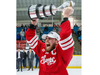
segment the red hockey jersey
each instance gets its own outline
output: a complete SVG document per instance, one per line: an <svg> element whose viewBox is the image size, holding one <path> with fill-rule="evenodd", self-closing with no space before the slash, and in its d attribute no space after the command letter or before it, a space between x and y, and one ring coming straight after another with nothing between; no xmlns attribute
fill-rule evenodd
<svg viewBox="0 0 100 75"><path fill-rule="evenodd" d="M59 26L61 27L60 38L59 44L57 45L55 49L48 53L47 51L46 53L46 50L45 43L44 43L39 40L38 39L38 38L35 33L35 29L28 29L25 35L26 35L27 42L28 42L30 46L39 57L40 58L40 62L39 75L68 75L68 73L66 69L66 67L67 67L69 63L72 58L74 49L73 47L74 43L71 33L71 28L69 20L68 20L64 22Z"/></svg>

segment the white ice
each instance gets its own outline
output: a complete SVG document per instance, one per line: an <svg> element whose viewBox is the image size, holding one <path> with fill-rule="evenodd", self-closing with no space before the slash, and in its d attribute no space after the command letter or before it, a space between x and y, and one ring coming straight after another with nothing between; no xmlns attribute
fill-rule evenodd
<svg viewBox="0 0 100 75"><path fill-rule="evenodd" d="M27 68L28 69L23 69L22 73L19 69L19 72L16 71L16 75L38 75L39 71L39 69L33 69L33 72L31 68L30 71L26 71L29 69ZM69 74L70 75L81 75L81 69L67 69Z"/></svg>

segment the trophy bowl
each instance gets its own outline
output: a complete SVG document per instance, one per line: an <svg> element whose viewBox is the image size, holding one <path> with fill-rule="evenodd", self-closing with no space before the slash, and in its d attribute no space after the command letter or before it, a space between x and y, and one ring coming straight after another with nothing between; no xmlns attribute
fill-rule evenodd
<svg viewBox="0 0 100 75"><path fill-rule="evenodd" d="M48 5L44 5L39 4L35 5L30 5L28 9L28 15L31 20L39 18L39 19L43 19L45 17L52 16L50 15L54 16L56 12L56 6L52 5L54 4Z"/></svg>
<svg viewBox="0 0 100 75"><path fill-rule="evenodd" d="M75 3L72 1L67 1L65 2L61 5L58 7L57 7L54 5L53 4L49 5L35 4L37 5L30 5L28 9L28 15L31 20L39 18L37 19L43 19L45 17L51 16L55 16L57 10L58 11L63 11L65 7L69 6L74 7Z"/></svg>

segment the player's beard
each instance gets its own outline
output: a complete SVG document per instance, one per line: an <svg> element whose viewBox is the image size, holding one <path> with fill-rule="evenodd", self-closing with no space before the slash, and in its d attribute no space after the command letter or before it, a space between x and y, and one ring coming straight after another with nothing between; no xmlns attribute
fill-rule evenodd
<svg viewBox="0 0 100 75"><path fill-rule="evenodd" d="M54 48L55 50L56 44L57 43L53 43L53 44L49 46L49 47L48 49L46 44L46 51L49 52L53 50Z"/></svg>

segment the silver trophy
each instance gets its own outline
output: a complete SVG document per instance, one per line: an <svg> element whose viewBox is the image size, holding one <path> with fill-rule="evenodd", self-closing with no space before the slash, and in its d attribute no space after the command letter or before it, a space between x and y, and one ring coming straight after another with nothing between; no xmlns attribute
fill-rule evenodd
<svg viewBox="0 0 100 75"><path fill-rule="evenodd" d="M58 7L57 7L54 5L53 4L49 5L44 5L40 4L34 5L30 5L28 9L28 14L31 20L38 18L39 19L43 19L45 17L51 16L55 16L57 10L58 11L63 11L65 7L69 6L74 7L75 5L76 4L72 1L67 1L65 2L61 5Z"/></svg>

